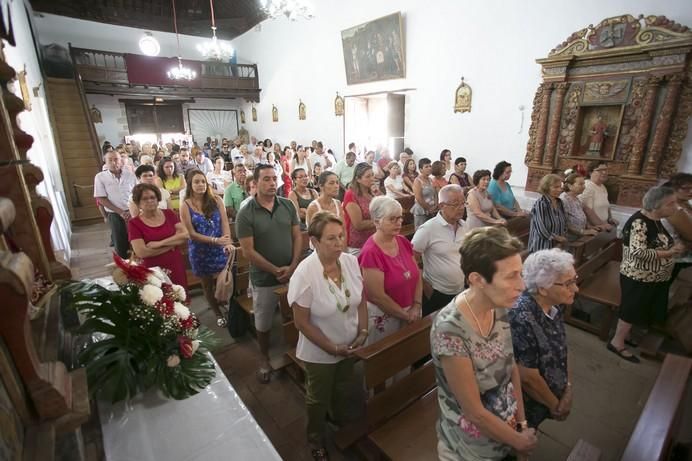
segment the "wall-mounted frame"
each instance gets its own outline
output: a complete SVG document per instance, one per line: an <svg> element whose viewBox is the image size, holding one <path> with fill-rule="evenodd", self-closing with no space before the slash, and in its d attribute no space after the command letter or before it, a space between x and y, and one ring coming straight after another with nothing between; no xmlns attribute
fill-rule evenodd
<svg viewBox="0 0 692 461"><path fill-rule="evenodd" d="M591 160L596 159L613 160L620 133L625 106L621 104L614 104L584 105L580 106L577 122L576 131L570 157Z"/></svg>

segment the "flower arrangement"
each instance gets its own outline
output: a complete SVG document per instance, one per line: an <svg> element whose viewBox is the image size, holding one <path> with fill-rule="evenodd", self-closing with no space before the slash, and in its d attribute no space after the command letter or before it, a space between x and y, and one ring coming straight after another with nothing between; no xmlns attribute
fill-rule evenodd
<svg viewBox="0 0 692 461"><path fill-rule="evenodd" d="M207 352L215 343L212 332L201 326L197 318L185 304L186 294L183 287L171 283L166 274L158 268L149 268L126 261L114 254L115 267L113 278L119 290L110 290L92 282L73 282L64 287L71 295L71 304L86 318L77 332L94 336L103 336L101 340L92 342L79 353L79 362L86 367L90 391L95 396L115 402L130 398L152 387L157 387L166 397L180 400L196 394L210 383L215 375L214 365Z"/></svg>

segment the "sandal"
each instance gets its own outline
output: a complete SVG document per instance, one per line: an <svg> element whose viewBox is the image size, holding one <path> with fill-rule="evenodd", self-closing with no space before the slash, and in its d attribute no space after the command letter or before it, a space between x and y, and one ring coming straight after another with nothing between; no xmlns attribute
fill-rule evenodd
<svg viewBox="0 0 692 461"><path fill-rule="evenodd" d="M227 325L227 320L225 317L221 316L217 316L217 318L216 322L217 326L221 328L225 328Z"/></svg>
<svg viewBox="0 0 692 461"><path fill-rule="evenodd" d="M316 449L312 449L311 452L314 461L328 461L329 459L328 453L326 449L323 447Z"/></svg>
<svg viewBox="0 0 692 461"><path fill-rule="evenodd" d="M631 347L635 348L639 347L639 343L636 341L632 339L627 339L623 342L625 342L625 344Z"/></svg>
<svg viewBox="0 0 692 461"><path fill-rule="evenodd" d="M629 352L625 347L619 350L614 347L611 342L607 342L607 349L612 352L618 355L622 359L628 361L632 363L640 363L639 358L634 355L630 354L629 356L623 354L625 351Z"/></svg>
<svg viewBox="0 0 692 461"><path fill-rule="evenodd" d="M261 368L257 370L256 374L258 381L262 384L267 384L270 382L271 378L271 374L273 370L270 368Z"/></svg>

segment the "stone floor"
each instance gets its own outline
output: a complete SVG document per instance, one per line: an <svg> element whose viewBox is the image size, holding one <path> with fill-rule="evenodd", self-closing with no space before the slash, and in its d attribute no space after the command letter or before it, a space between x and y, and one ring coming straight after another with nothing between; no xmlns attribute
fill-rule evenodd
<svg viewBox="0 0 692 461"><path fill-rule="evenodd" d="M564 460L580 438L603 450L601 461L616 461L620 458L656 378L661 363L644 359L641 364L632 364L621 360L605 349L605 344L594 335L567 326L574 394L573 411L566 422L548 421L541 426L538 448L531 457L532 461L547 461ZM223 342L213 353L227 377L284 460L310 460L304 428L306 423L304 399L300 389L286 373L276 373L268 385L259 385L254 374L259 355L256 343L250 335L239 341L233 341L225 330L216 327L214 315L207 308L200 291L192 291L193 298L192 309L199 315L202 322L217 333ZM98 277L108 274L111 249L108 245L108 234L104 224L74 228L72 266L74 278ZM331 445L332 460L359 459L354 453L340 453ZM692 392L688 392L687 408L692 408ZM687 422L685 427L690 428L690 411L683 416ZM274 355L278 358L283 354L278 346ZM272 343L281 344L281 339L277 334ZM685 440L692 441L692 430Z"/></svg>

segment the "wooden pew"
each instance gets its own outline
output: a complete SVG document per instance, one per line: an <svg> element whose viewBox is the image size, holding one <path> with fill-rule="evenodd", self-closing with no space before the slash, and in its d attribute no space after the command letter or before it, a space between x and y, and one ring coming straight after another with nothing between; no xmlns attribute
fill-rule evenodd
<svg viewBox="0 0 692 461"><path fill-rule="evenodd" d="M522 241L526 247L528 243L530 227L531 216L520 216L507 219L507 228L510 234L516 237Z"/></svg>
<svg viewBox="0 0 692 461"><path fill-rule="evenodd" d="M692 359L672 354L667 354L659 373L656 381L624 452L622 461L660 461L669 459L670 450L673 443L673 437L680 418L681 410L681 404L685 399L685 394L692 369Z"/></svg>
<svg viewBox="0 0 692 461"><path fill-rule="evenodd" d="M434 368L431 361L403 377L393 380L394 376L405 370L409 370L413 364L430 353L430 329L434 318L433 314L405 327L380 341L360 350L356 354L363 364L365 383L370 395L366 402L365 415L363 419L344 427L336 434L335 441L338 447L343 449L357 442L362 451L370 446L387 459L422 461L437 459L435 423L438 411Z"/></svg>
<svg viewBox="0 0 692 461"><path fill-rule="evenodd" d="M573 254L575 261L575 267L579 267L599 251L613 241L617 239L617 235L615 230L608 232L600 232L594 236L584 236L575 241L568 244L567 252L568 251Z"/></svg>
<svg viewBox="0 0 692 461"><path fill-rule="evenodd" d="M618 240L613 240L576 269L579 280L579 290L578 297L594 301L607 307L607 313L600 326L594 326L589 322L575 317L572 313L573 306L569 306L566 311L565 321L573 325L599 335L602 340L606 340L617 309L620 303L619 269L620 263L616 259L620 251L620 244Z"/></svg>

